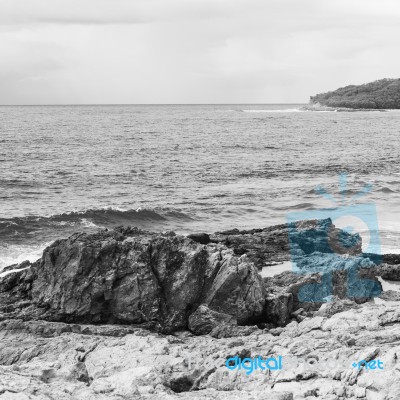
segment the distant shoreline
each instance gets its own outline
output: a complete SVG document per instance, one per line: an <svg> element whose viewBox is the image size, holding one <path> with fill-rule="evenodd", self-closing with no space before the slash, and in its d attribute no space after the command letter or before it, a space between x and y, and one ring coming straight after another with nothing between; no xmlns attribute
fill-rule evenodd
<svg viewBox="0 0 400 400"><path fill-rule="evenodd" d="M360 108L338 107L333 107L325 106L318 104L312 104L310 105L304 106L300 109L306 111L323 112L327 112L325 111L332 112L386 112L390 110L391 109L384 109L364 108ZM392 110L396 110L398 109L394 109Z"/></svg>
<svg viewBox="0 0 400 400"><path fill-rule="evenodd" d="M361 85L350 85L330 92L318 94L310 97L310 106L339 108L341 111L350 109L366 111L373 110L400 109L400 79L383 79Z"/></svg>

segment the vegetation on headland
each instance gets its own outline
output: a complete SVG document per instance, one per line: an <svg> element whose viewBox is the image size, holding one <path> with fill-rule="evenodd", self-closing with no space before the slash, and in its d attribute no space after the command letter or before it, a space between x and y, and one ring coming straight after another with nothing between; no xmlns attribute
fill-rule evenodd
<svg viewBox="0 0 400 400"><path fill-rule="evenodd" d="M310 97L310 104L314 106L330 107L334 108L338 107L342 108L359 109L400 109L400 79L382 79L377 81L361 85L351 85L329 92L315 95Z"/></svg>

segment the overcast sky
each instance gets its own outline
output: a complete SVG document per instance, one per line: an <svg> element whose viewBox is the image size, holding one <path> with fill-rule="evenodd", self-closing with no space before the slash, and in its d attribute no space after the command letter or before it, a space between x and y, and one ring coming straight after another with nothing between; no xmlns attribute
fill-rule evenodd
<svg viewBox="0 0 400 400"><path fill-rule="evenodd" d="M354 83L358 84L386 77L400 77L400 0L395 0L0 0L0 104L141 103L306 103L311 95Z"/></svg>

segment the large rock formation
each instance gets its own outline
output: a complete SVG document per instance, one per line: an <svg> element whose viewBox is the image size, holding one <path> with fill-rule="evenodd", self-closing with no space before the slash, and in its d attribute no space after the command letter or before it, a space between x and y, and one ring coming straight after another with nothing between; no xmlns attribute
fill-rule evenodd
<svg viewBox="0 0 400 400"><path fill-rule="evenodd" d="M331 295L338 298L355 297L364 301L379 294L380 284L374 277L368 281L355 280L356 295L349 294L349 273L358 276L361 270L375 265L370 260L361 257L361 237L337 230L329 219L320 221L312 221L249 231L230 231L210 235L178 236L173 233L157 234L129 228L121 228L111 231L101 231L96 234L75 234L66 239L56 241L45 250L40 260L6 276L0 283L0 319L17 318L27 320L38 319L71 323L96 323L139 324L161 332L171 332L188 328L198 335L213 332L217 336L225 335L220 330L230 320L231 331L236 333L236 325L269 324L284 326L293 318L291 314L301 307L307 311L316 310ZM298 263L299 273L287 273L272 279L262 279L257 270L291 258Z"/></svg>
<svg viewBox="0 0 400 400"><path fill-rule="evenodd" d="M400 293L389 290L373 300L386 279L400 280L400 256L394 255L382 256L383 266L374 265L375 256L361 253L360 237L337 230L329 219L248 231L233 230L212 235L198 234L186 238L173 233L157 234L129 228L120 228L95 234L76 234L67 239L57 241L47 248L38 262L14 266L0 282L0 399L150 399L252 399L261 397L276 400L321 398L331 400L363 398L369 400L397 399L400 394L399 377ZM270 357L280 355L284 357L283 370L247 374L243 371L231 372L224 364L228 358ZM299 263L298 274L289 271L261 279L260 272L290 259ZM385 369L371 372L351 365L361 360L383 362ZM350 281L350 292L358 295L349 299L348 273L359 273L359 279Z"/></svg>
<svg viewBox="0 0 400 400"><path fill-rule="evenodd" d="M202 304L219 313L233 317L238 324L246 324L262 317L265 302L264 285L253 263L244 256L238 256L221 244L202 245L190 239L170 233L156 234L128 228L91 234L76 234L65 240L58 240L45 250L41 259L27 269L10 274L1 281L0 288L1 311L7 315L25 319L42 319L66 322L144 324L150 328L165 332L188 328L188 317Z"/></svg>
<svg viewBox="0 0 400 400"><path fill-rule="evenodd" d="M329 92L316 95L310 98L310 104L313 105L337 108L337 107L355 109L400 109L400 79L383 79L374 82L362 85L352 85Z"/></svg>

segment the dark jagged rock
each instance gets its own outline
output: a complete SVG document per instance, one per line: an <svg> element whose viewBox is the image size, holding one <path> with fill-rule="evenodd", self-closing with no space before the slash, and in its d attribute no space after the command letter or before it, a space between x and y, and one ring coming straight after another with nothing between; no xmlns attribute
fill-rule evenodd
<svg viewBox="0 0 400 400"><path fill-rule="evenodd" d="M352 85L329 92L310 97L310 104L319 107L324 107L367 110L368 109L400 109L400 79L382 79L371 83L360 85Z"/></svg>
<svg viewBox="0 0 400 400"><path fill-rule="evenodd" d="M266 298L265 317L266 321L274 323L279 326L285 326L291 319L291 314L295 311L301 308L305 309L307 311L314 310L318 310L322 303L320 302L300 302L298 296L299 290L305 286L320 283L322 278L320 274L300 275L287 271L272 277L264 278L267 294ZM316 287L311 287L312 291ZM315 295L314 291L311 295Z"/></svg>
<svg viewBox="0 0 400 400"><path fill-rule="evenodd" d="M211 310L206 305L200 305L197 309L189 318L189 323L188 328L194 333L198 335L208 334L215 328L221 325L225 325L229 331L233 326L237 325L237 321L230 315L221 313Z"/></svg>
<svg viewBox="0 0 400 400"><path fill-rule="evenodd" d="M216 244L205 246L180 236L154 234L138 230L117 230L92 234L75 234L65 240L58 240L45 250L42 257L26 271L12 273L0 283L0 297L8 300L2 303L3 318L17 317L25 319L38 318L55 321L89 323L114 323L145 324L151 328L167 332L187 328L189 316L203 303L213 310L230 315L241 325L261 317L265 303L263 282L253 264L244 257L235 256L232 251Z"/></svg>
<svg viewBox="0 0 400 400"><path fill-rule="evenodd" d="M387 280L396 281L400 281L400 264L389 264L383 263L378 267L376 271L376 275L380 275L383 279Z"/></svg>
<svg viewBox="0 0 400 400"><path fill-rule="evenodd" d="M400 265L400 254L386 254L382 256L382 262L386 264L393 265Z"/></svg>
<svg viewBox="0 0 400 400"><path fill-rule="evenodd" d="M290 260L298 254L302 257L306 254L311 254L315 252L325 253L348 254L354 255L361 254L361 239L359 235L352 235L335 227L332 223L331 219L302 221L297 223L285 224L269 227L264 229L242 230L235 229L223 232L218 232L210 236L211 241L215 243L220 243L234 250L235 254L246 254L249 259L260 269L272 263L286 261Z"/></svg>
<svg viewBox="0 0 400 400"><path fill-rule="evenodd" d="M373 266L370 259L362 256L360 238L335 228L331 219L318 221L304 221L267 228L241 231L236 229L211 235L197 235L195 240L171 233L156 234L129 227L89 234L77 233L66 239L56 241L44 251L42 258L30 266L23 264L27 269L11 272L0 281L0 319L43 320L70 323L101 324L132 324L163 332L189 329L198 334L210 333L220 337L229 336L243 325L269 324L284 326L294 318L293 313L301 307L307 312L315 311L330 296L346 298L349 286L346 273ZM296 261L300 272L296 274L289 272L270 278L261 279L257 269L290 259ZM376 294L378 268L363 273L369 280L365 286L356 281L353 289L362 302ZM322 284L330 279L331 286Z"/></svg>
<svg viewBox="0 0 400 400"><path fill-rule="evenodd" d="M204 233L198 233L196 234L191 234L187 236L190 239L198 243L206 245L206 244L210 243L210 237L208 234Z"/></svg>
<svg viewBox="0 0 400 400"><path fill-rule="evenodd" d="M290 259L287 225L285 224L263 229L243 230L234 229L222 232L218 232L210 236L211 241L215 243L221 244L233 250L235 254L240 255L245 254L256 266L260 270L267 265L271 265L271 262L279 262L286 261Z"/></svg>

